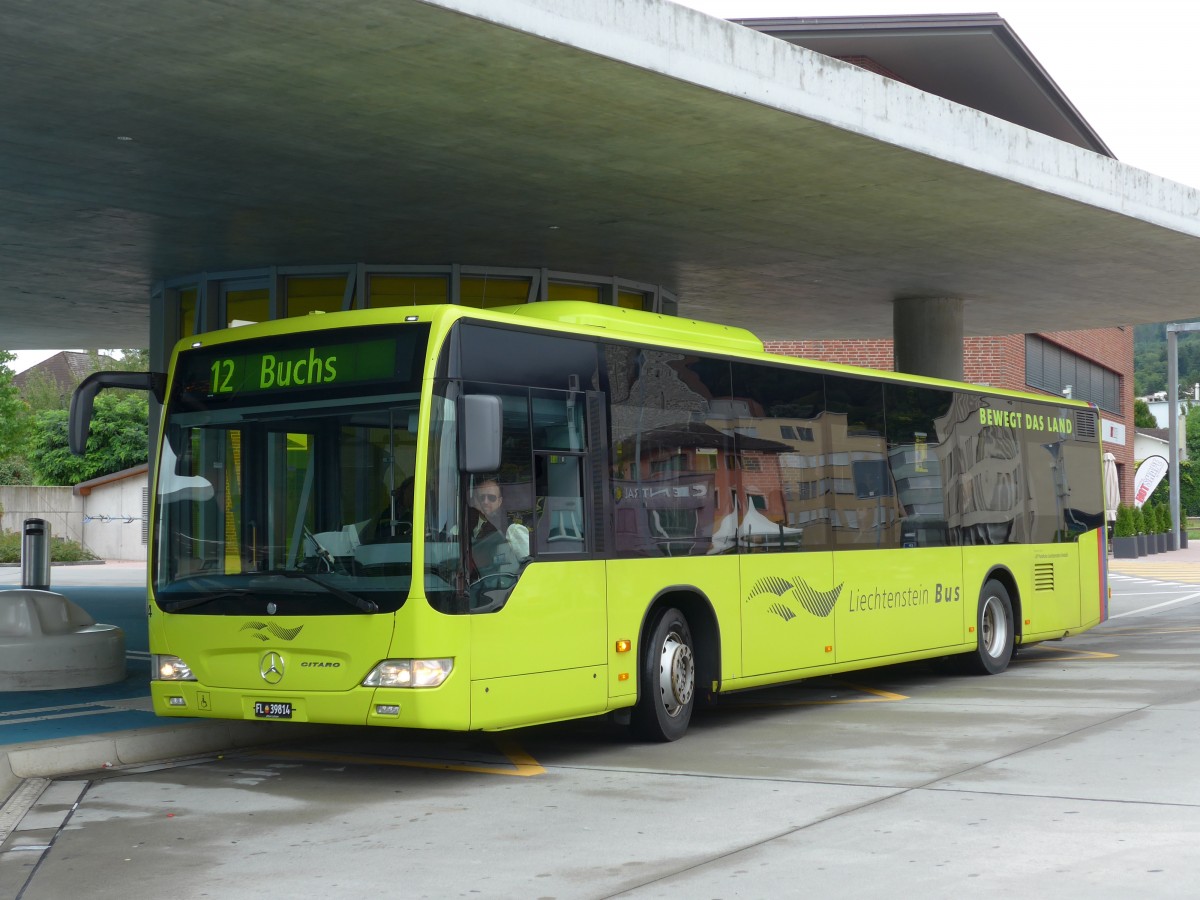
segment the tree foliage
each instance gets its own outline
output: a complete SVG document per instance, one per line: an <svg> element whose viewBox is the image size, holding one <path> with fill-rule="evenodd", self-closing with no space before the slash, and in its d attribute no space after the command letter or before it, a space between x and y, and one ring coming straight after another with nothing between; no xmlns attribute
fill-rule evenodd
<svg viewBox="0 0 1200 900"><path fill-rule="evenodd" d="M96 399L86 454L80 458L71 454L68 445L68 413L64 410L48 410L36 415L34 432L29 442L28 462L36 484L45 485L73 484L145 463L148 457L148 401L145 395L135 392L103 392Z"/></svg>
<svg viewBox="0 0 1200 900"><path fill-rule="evenodd" d="M1148 428L1153 429L1159 427L1157 421L1151 412L1147 403L1141 399L1134 399L1134 424L1136 428Z"/></svg>
<svg viewBox="0 0 1200 900"><path fill-rule="evenodd" d="M50 375L32 371L21 389L16 389L8 364L15 356L0 350L0 484L66 485L142 464L147 458L148 428L148 403L145 394L135 391L105 391L96 400L87 456L73 457L67 446L67 421L70 396L74 386L64 391ZM149 351L135 349L90 352L91 370L143 371L149 368Z"/></svg>
<svg viewBox="0 0 1200 900"><path fill-rule="evenodd" d="M1185 427L1185 446L1188 459L1195 461L1200 460L1200 406L1195 406L1188 410Z"/></svg>
<svg viewBox="0 0 1200 900"><path fill-rule="evenodd" d="M1180 500L1181 517L1200 517L1200 460L1188 459L1179 462ZM1169 520L1169 496L1170 486L1168 478L1164 478L1146 501L1146 505L1157 504L1166 506Z"/></svg>
<svg viewBox="0 0 1200 900"><path fill-rule="evenodd" d="M23 397L34 415L52 409L68 409L72 388L64 390L52 376L44 371L34 371L27 374L22 391Z"/></svg>
<svg viewBox="0 0 1200 900"><path fill-rule="evenodd" d="M1167 348L1165 323L1135 326L1134 355L1134 395L1142 396L1166 390L1168 384L1167 361ZM1179 385L1182 392L1191 394L1196 383L1200 383L1200 333L1182 331L1178 336Z"/></svg>
<svg viewBox="0 0 1200 900"><path fill-rule="evenodd" d="M16 358L12 352L0 350L0 461L19 455L23 448L25 438L29 430L30 411L19 390L13 382L14 373L9 364Z"/></svg>

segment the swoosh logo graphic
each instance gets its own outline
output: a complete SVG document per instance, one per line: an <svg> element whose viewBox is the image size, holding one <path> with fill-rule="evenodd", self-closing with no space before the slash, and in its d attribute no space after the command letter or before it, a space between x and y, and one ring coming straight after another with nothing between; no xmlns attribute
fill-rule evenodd
<svg viewBox="0 0 1200 900"><path fill-rule="evenodd" d="M265 631L278 640L287 641L294 640L303 629L303 625L292 628L284 628L274 623L268 623L255 621L243 624L239 631L251 630L255 632L252 637L264 642L269 640L268 635L261 632Z"/></svg>
<svg viewBox="0 0 1200 900"><path fill-rule="evenodd" d="M801 578L789 580L776 576L766 576L757 580L751 589L748 600L766 594L770 594L783 600L788 594L803 608L812 615L823 618L828 617L832 612L843 589L844 583L838 585L827 591L818 591ZM787 621L795 617L795 613L786 603L774 602L767 609Z"/></svg>

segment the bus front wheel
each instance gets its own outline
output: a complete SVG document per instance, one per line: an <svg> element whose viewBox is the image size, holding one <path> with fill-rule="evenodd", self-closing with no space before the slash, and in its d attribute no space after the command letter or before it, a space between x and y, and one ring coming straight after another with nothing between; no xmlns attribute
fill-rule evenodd
<svg viewBox="0 0 1200 900"><path fill-rule="evenodd" d="M686 619L678 609L668 608L659 614L641 651L639 678L639 696L631 718L631 727L634 734L644 740L664 742L680 739L687 730L694 706L696 675L692 636Z"/></svg>
<svg viewBox="0 0 1200 900"><path fill-rule="evenodd" d="M984 585L981 592L977 614L977 648L968 658L971 669L980 674L996 674L1006 669L1014 652L1015 631L1011 599L1005 586L997 580L989 579Z"/></svg>

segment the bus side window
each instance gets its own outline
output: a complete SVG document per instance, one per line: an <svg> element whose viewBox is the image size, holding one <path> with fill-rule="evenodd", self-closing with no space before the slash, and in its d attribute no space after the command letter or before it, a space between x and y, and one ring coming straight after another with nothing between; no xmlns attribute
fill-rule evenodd
<svg viewBox="0 0 1200 900"><path fill-rule="evenodd" d="M724 360L696 356L685 352L614 345L605 347L605 364L610 400L611 455L610 461L612 501L615 507L614 554L621 557L701 556L734 549L738 545L720 529L734 510L733 482L738 463L730 418L730 364Z"/></svg>
<svg viewBox="0 0 1200 900"><path fill-rule="evenodd" d="M587 509L584 491L588 438L585 422L585 393L577 390L558 391L532 390L531 394L534 477L536 504L536 521L534 525L534 556L541 557L545 555L579 554L588 551Z"/></svg>
<svg viewBox="0 0 1200 900"><path fill-rule="evenodd" d="M580 457L538 453L535 460L535 473L538 513L535 534L536 555L552 554L581 553L586 551L586 528L582 486L582 470Z"/></svg>

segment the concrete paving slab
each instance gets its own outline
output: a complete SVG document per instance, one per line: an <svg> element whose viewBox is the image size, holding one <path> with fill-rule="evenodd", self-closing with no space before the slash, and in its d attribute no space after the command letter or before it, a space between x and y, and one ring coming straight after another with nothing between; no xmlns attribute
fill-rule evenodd
<svg viewBox="0 0 1200 900"><path fill-rule="evenodd" d="M621 895L635 899L699 897L740 898L788 897L871 898L919 897L1045 897L1126 900L1131 897L1194 898L1200 890L1200 853L1196 809L1066 799L990 796L934 791L912 791L816 824L697 867L687 869Z"/></svg>
<svg viewBox="0 0 1200 900"><path fill-rule="evenodd" d="M300 766L293 763L242 759L189 768L186 772L159 772L134 782L114 778L97 784L55 844L64 862L40 873L25 900L59 896L86 871L119 869L125 898L154 897L155 885L173 884L175 896L199 896L199 883L211 896L249 897L262 890L262 868L272 868L271 893L280 896L370 896L442 897L469 893L449 886L473 885L471 892L484 897L581 897L615 893L760 843L886 797L894 791L857 787L579 769L524 780L464 773L344 766ZM335 865L313 866L316 853ZM124 869L113 861L133 857ZM98 897L117 895L101 886Z"/></svg>
<svg viewBox="0 0 1200 900"><path fill-rule="evenodd" d="M1200 808L1200 779L1197 775L1197 755L1179 752L1190 745L1200 725L1200 715L1193 711L1154 709L1130 714L1007 757L1001 758L940 782L945 788L971 791L1112 800L1130 803L1175 804Z"/></svg>

